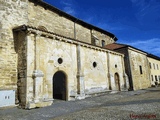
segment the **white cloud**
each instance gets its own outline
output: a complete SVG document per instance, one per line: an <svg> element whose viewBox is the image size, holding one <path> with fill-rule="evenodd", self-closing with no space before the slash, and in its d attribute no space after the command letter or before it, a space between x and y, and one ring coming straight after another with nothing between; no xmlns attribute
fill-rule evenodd
<svg viewBox="0 0 160 120"><path fill-rule="evenodd" d="M70 7L64 7L63 10L67 13L73 15L77 14L76 13L75 10Z"/></svg>
<svg viewBox="0 0 160 120"><path fill-rule="evenodd" d="M61 1L61 4L68 6L71 6L72 4L65 1Z"/></svg>
<svg viewBox="0 0 160 120"><path fill-rule="evenodd" d="M159 7L160 9L160 2L158 2L155 0L131 0L133 7L134 9L135 7L136 11L135 15L138 20L139 20L140 24L144 24L143 20L144 21L148 21L147 24L156 20L159 18L159 14L160 10Z"/></svg>
<svg viewBox="0 0 160 120"><path fill-rule="evenodd" d="M73 4L72 0L70 0L66 1L62 0L61 3L64 7L63 8L64 11L69 14L74 15L76 14L76 12L74 8L74 4Z"/></svg>
<svg viewBox="0 0 160 120"><path fill-rule="evenodd" d="M160 38L154 38L152 39L144 40L140 40L133 42L123 41L124 44L127 44L142 50L155 55L160 56Z"/></svg>

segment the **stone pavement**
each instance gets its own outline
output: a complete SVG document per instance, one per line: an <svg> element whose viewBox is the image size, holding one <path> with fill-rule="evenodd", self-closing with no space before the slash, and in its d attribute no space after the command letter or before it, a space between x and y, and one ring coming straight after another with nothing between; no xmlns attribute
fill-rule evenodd
<svg viewBox="0 0 160 120"><path fill-rule="evenodd" d="M17 107L11 108L1 108L0 111L0 120L128 120L132 119L141 120L145 120L149 119L160 120L160 87L156 87L158 88L150 88L142 90L132 91L113 93L113 92L97 96L89 97L91 98L86 98L85 100L67 101L68 102L62 101L55 101L55 102L52 106L41 108L29 110L18 109Z"/></svg>

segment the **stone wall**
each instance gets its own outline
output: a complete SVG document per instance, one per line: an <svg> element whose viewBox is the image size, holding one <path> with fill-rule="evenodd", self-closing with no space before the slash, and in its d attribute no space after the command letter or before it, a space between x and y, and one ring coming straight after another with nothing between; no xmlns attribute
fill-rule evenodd
<svg viewBox="0 0 160 120"><path fill-rule="evenodd" d="M29 2L29 6L28 13L29 11L28 17L29 15L29 25L37 27L42 26L44 26L49 31L53 31L55 33L66 36L66 37L70 37L73 38L74 36L74 22L71 21L64 17L60 15L55 12L53 12L47 9L45 9L42 7L37 5L36 7L35 4L31 2Z"/></svg>
<svg viewBox="0 0 160 120"><path fill-rule="evenodd" d="M75 99L77 92L77 77L76 79L77 71L77 60L76 49L76 45L63 42L59 40L56 40L56 38L53 39L41 36L40 34L28 34L27 39L27 78L26 89L27 89L26 93L27 103L26 107L32 108L36 107L40 107L50 105L53 101L53 78L54 74L58 71L62 71L66 74L67 88L67 96L66 100L70 100ZM59 58L61 58L63 62L61 64L57 62Z"/></svg>
<svg viewBox="0 0 160 120"><path fill-rule="evenodd" d="M116 54L111 54L110 52L109 57L110 65L109 63L110 67L110 71L109 76L110 74L111 89L114 90L118 90L120 89L121 91L129 89L128 88L128 80L129 79L125 78L125 73L124 62L123 64L124 60L123 56L119 56ZM118 74L119 80L119 87L121 88L118 88L118 83L117 85L115 78L116 80L115 75Z"/></svg>
<svg viewBox="0 0 160 120"><path fill-rule="evenodd" d="M37 27L42 26L43 26L49 31L53 31L53 32L58 34L61 35L72 38L79 40L83 42L90 43L94 43L90 40L92 40L92 35L97 36L99 40L99 44L96 45L98 46L102 46L101 43L102 40L104 40L106 44L109 44L114 42L114 40L106 34L100 32L86 26L76 23L76 19L75 21L72 21L64 16L62 15L64 14L56 12L51 11L48 9L43 8L42 6L36 5L35 4L30 2L29 5L29 25Z"/></svg>
<svg viewBox="0 0 160 120"><path fill-rule="evenodd" d="M26 34L28 33L24 32L14 32L14 36L15 44L16 53L18 53L17 67L18 75L17 80L18 78L17 83L17 102L19 102L19 105L23 107L24 108L26 104L26 96L27 98L26 94L27 95L26 91L27 81L26 82L27 78L26 80L27 76L27 46L26 48L27 43L27 39Z"/></svg>
<svg viewBox="0 0 160 120"><path fill-rule="evenodd" d="M57 71L61 71L66 74L67 88L67 94L66 100L73 100L77 98L84 98L84 92L89 94L95 91L96 92L104 91L109 89L108 80L108 65L107 50L102 50L101 48L90 45L85 43L92 43L92 37L95 36L100 40L99 44L96 46L101 46L101 40L104 40L106 44L115 42L114 40L105 34L83 25L76 23L76 21L72 21L61 14L59 14L55 11L51 11L33 3L26 0L0 0L0 56L2 56L0 59L0 89L17 89L16 94L17 103L19 102L22 108L32 108L46 106L51 105L53 101L53 77ZM31 30L20 30L20 26L24 24L36 27L35 29L29 28ZM122 55L117 53L117 58L121 60ZM70 38L76 38L83 43L77 41ZM56 34L51 34L51 32L43 32L45 31L51 31ZM57 62L60 59L62 59L62 63ZM79 58L82 58L81 64ZM84 79L84 83L80 82ZM80 48L78 47L80 44Z"/></svg>
<svg viewBox="0 0 160 120"><path fill-rule="evenodd" d="M114 43L116 41L112 40L114 39L100 32L93 30L91 31L92 41L91 40L92 44L96 44L98 46L103 47L102 44L102 40L105 41L105 45ZM97 43L95 43L95 39L97 38Z"/></svg>
<svg viewBox="0 0 160 120"><path fill-rule="evenodd" d="M20 103L23 108L32 108L46 106L51 105L53 101L53 77L58 71L62 71L66 76L66 100L70 100L81 99L85 98L85 94L88 95L103 92L109 91L109 79L111 79L112 90L117 90L114 75L116 73L118 73L120 82L120 90L125 90L125 81L123 77L124 71L123 59L123 55L115 52L110 52L107 50L101 48L78 42L68 38L63 38L62 36L58 36L49 32L44 32L35 28L28 28L28 31L24 32L17 32L15 39L15 43L17 47L18 59L18 75L19 73L18 80L18 90ZM113 76L108 77L109 72L108 68ZM115 69L115 64L117 66ZM61 62L58 60L61 59Z"/></svg>
<svg viewBox="0 0 160 120"><path fill-rule="evenodd" d="M128 48L126 47L121 49L115 50L115 51L119 52L123 54L124 54L124 60L125 72L128 77L129 81L128 80L129 84L129 89L132 90L133 89L133 85L132 78L131 66L129 58Z"/></svg>
<svg viewBox="0 0 160 120"><path fill-rule="evenodd" d="M89 94L93 92L97 92L97 93L101 91L108 90L108 84L107 71L108 73L107 66L107 57L106 52L101 51L87 48L85 47L81 47L81 58L82 64L81 62L82 67L82 71L81 71L84 76L85 90L85 94Z"/></svg>
<svg viewBox="0 0 160 120"><path fill-rule="evenodd" d="M134 89L135 90L146 88L150 86L149 72L148 63L147 57L146 54L138 51L135 51L135 49L129 49L130 63L131 67L132 77Z"/></svg>
<svg viewBox="0 0 160 120"><path fill-rule="evenodd" d="M16 89L17 87L17 54L15 50L15 46L14 41L13 34L12 30L13 28L23 24L26 24L28 20L27 18L28 15L26 11L27 11L28 5L27 1L23 0L0 0L0 57L1 55L0 62L0 89Z"/></svg>

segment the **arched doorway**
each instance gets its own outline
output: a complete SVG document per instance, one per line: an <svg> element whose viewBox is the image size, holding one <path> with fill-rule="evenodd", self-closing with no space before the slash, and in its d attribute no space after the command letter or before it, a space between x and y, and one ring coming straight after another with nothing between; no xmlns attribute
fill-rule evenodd
<svg viewBox="0 0 160 120"><path fill-rule="evenodd" d="M66 88L67 84L66 79L66 75L63 73L65 72L59 71L55 73L53 77L53 98L55 99L66 100L66 92L67 92Z"/></svg>
<svg viewBox="0 0 160 120"><path fill-rule="evenodd" d="M114 75L115 81L116 89L120 91L120 82L118 73L114 73L116 74Z"/></svg>

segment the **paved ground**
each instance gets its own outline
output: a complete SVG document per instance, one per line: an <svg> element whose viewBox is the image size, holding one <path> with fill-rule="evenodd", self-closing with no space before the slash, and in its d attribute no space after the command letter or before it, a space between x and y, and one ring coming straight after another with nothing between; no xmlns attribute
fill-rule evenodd
<svg viewBox="0 0 160 120"><path fill-rule="evenodd" d="M0 120L129 120L133 119L140 120L145 120L149 119L154 120L160 120L160 87L156 87L158 88L150 88L143 90L133 91L114 93L110 93L85 99L86 100L68 101L70 102L59 101L55 102L52 106L36 109L28 110L18 109L17 107L11 108L0 109Z"/></svg>

